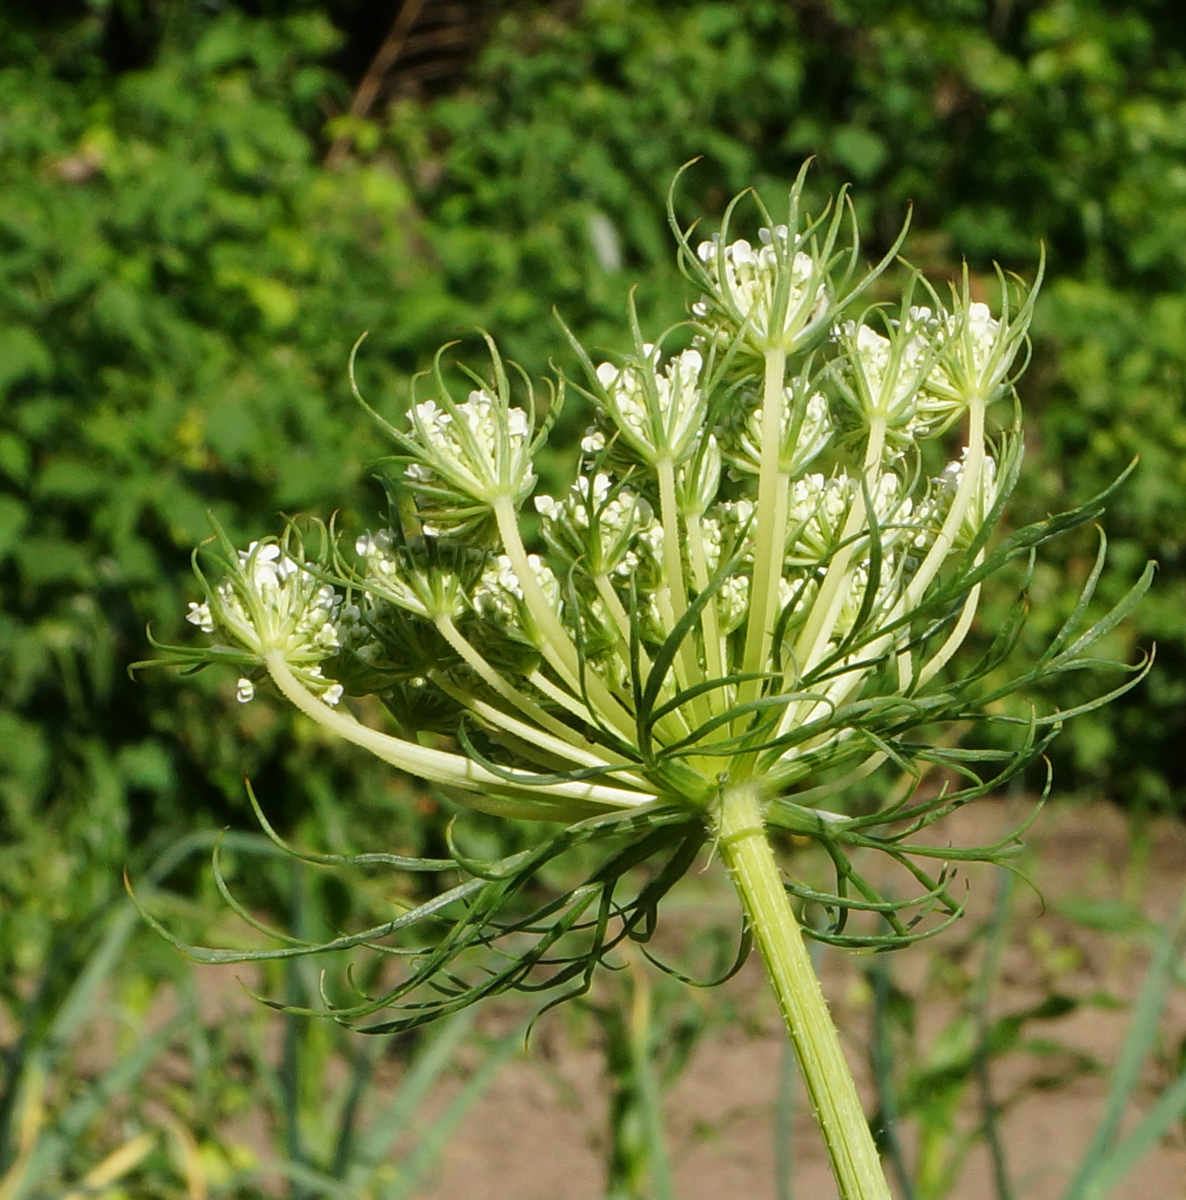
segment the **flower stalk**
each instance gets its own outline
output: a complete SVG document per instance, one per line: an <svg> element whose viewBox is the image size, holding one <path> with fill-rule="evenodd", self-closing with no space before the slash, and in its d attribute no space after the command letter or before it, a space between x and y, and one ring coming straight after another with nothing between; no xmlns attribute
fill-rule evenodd
<svg viewBox="0 0 1186 1200"><path fill-rule="evenodd" d="M786 352L780 344L766 349L763 355L763 408L761 460L759 474L754 554L753 597L747 622L743 670L749 673L760 672L767 658L772 637L782 556L781 548L785 541L788 494L787 480L780 468L780 449L782 438ZM742 694L751 699L757 685L755 680Z"/></svg>

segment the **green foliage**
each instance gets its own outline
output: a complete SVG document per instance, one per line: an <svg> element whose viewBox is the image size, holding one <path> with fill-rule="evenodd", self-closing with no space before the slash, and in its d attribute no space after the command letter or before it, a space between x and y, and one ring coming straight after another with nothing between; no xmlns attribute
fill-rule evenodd
<svg viewBox="0 0 1186 1200"><path fill-rule="evenodd" d="M354 416L343 369L350 341L370 325L382 358L414 361L416 341L442 308L437 287L408 272L411 202L397 174L377 164L330 175L319 168L306 127L316 119L315 98L332 82L314 61L335 42L328 24L312 17L260 25L227 14L189 44L178 36L145 71L71 81L64 65L39 59L0 70L0 177L0 694L0 780L6 888L27 896L36 873L45 920L80 919L115 883L118 864L147 831L180 815L241 802L241 774L284 770L280 792L299 812L343 787L346 766L318 745L295 743L287 723L267 716L241 721L224 684L178 697L168 680L128 680L125 665L142 654L145 623L175 629L184 608L190 546L208 534L207 509L244 532L274 520L277 511L316 502L349 505L376 446ZM18 949L45 941L46 925L34 923L2 939ZM408 823L390 816L393 836Z"/></svg>
<svg viewBox="0 0 1186 1200"><path fill-rule="evenodd" d="M6 33L1 77L3 202L0 217L0 731L5 840L15 873L39 864L81 913L106 887L128 841L180 809L222 810L243 772L260 773L298 809L341 786L341 767L310 768L314 747L294 744L286 718L239 715L227 692L123 679L123 664L142 655L144 623L174 630L190 586L183 561L212 508L235 536L272 526L276 510L354 504L356 483L378 450L347 399L342 367L349 342L372 328L365 366L409 368L456 325L472 319L505 330L509 352L537 373L562 343L546 309L553 300L583 340L615 346L628 279L641 275L640 314L653 325L682 315L659 193L681 162L703 153L685 196L712 209L745 180L783 189L806 153L819 154L814 188L854 177L884 244L912 199L919 265L941 272L957 243L980 271L995 257L1024 271L1047 239L1052 278L1037 316L1039 366L1028 389L1042 474L1028 494L1035 513L1090 495L1140 450L1141 471L1112 504L1113 549L1124 566L1156 556L1162 576L1151 600L1115 635L1117 656L1155 635L1163 665L1124 704L1080 721L1070 736L1078 775L1129 799L1166 799L1177 785L1172 747L1181 722L1183 457L1186 318L1178 291L1183 240L1181 30L1162 8L1131 6L1121 19L1094 0L1016 6L986 20L979 5L650 4L598 0L563 18L550 11L504 18L459 94L395 107L371 158L331 173L318 166L319 98L345 98L344 83L318 63L337 43L332 26L314 14L249 22L232 8L215 17L182 7L153 9L152 60L141 70L111 73L97 16ZM1075 551L1032 583L1039 621L1054 625L1090 559ZM68 890L80 856L98 866L101 881ZM51 807L59 841L50 851L37 836Z"/></svg>

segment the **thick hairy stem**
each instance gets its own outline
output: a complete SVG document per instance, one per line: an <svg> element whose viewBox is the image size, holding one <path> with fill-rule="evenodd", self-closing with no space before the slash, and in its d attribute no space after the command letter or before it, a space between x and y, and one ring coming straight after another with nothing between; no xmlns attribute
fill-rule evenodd
<svg viewBox="0 0 1186 1200"><path fill-rule="evenodd" d="M892 1200L889 1187L835 1028L767 838L756 791L750 783L724 791L713 814L721 851L776 995L827 1148L842 1200Z"/></svg>

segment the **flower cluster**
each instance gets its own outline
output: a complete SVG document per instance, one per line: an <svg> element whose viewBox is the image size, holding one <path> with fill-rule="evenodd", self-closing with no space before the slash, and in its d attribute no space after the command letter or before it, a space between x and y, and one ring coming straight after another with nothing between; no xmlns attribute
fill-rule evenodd
<svg viewBox="0 0 1186 1200"><path fill-rule="evenodd" d="M271 541L251 543L247 550L236 552L232 568L202 603L191 602L186 619L207 634L224 635L243 665L261 666L271 651L281 655L304 685L328 705L337 705L344 691L341 684L325 677L321 664L338 654L341 644L342 595L289 552L293 547ZM245 704L255 696L254 682L246 675L238 680L237 699Z"/></svg>
<svg viewBox="0 0 1186 1200"><path fill-rule="evenodd" d="M413 406L409 416L424 458L409 465L406 472L408 478L422 484L435 482L439 475L462 490L477 494L497 488L503 479L522 480L531 479L529 449L531 430L526 412L520 408L508 408L500 415L494 398L484 389L470 391L467 401L443 408L431 399Z"/></svg>
<svg viewBox="0 0 1186 1200"><path fill-rule="evenodd" d="M651 344L643 344L638 362L619 368L603 362L595 372L602 389L603 411L626 444L646 463L652 464L665 457L679 463L691 454L702 432L705 414L706 397L700 379L705 360L697 349L689 349L673 357L661 369L659 348Z"/></svg>
<svg viewBox="0 0 1186 1200"><path fill-rule="evenodd" d="M656 561L662 547L663 530L646 500L625 486L616 486L608 473L600 471L591 476L579 476L562 501L543 494L534 497L534 504L542 519L542 534L549 547L566 562L581 562L586 572L593 578L605 576L629 579Z"/></svg>
<svg viewBox="0 0 1186 1200"><path fill-rule="evenodd" d="M987 407L1004 392L1029 319L1030 301L994 316L962 283L948 306L918 277L908 282L898 317L844 311L870 280L850 286L839 239L843 204L827 223L801 220L796 190L787 223L762 226L756 244L719 235L693 252L704 294L693 307L692 346L673 352L642 340L620 366L583 360L598 419L582 440L582 470L562 496L534 495L540 541L530 546L520 510L536 488L534 456L548 429L536 430L533 392L517 398L491 341L491 370L457 402L437 361L432 396L415 395L403 429L388 425L403 465L392 523L313 567L300 560L298 542L253 544L189 619L252 664L292 678L321 704L335 704L342 694L399 688L410 711L446 712L490 735L487 750L517 797L568 771L593 806L703 808L728 777L754 777L763 795L776 800L821 771L872 762L883 753L844 716L847 704L938 671L925 630L942 627L944 610L926 603L998 508L997 460L1009 447L991 445ZM959 424L968 436L934 479L923 450ZM453 786L472 795L472 763L459 754ZM912 302L920 286L930 303Z"/></svg>
<svg viewBox="0 0 1186 1200"><path fill-rule="evenodd" d="M780 471L796 477L825 450L834 435L833 424L827 400L818 390L805 395L795 388L787 388L784 394L779 456ZM734 470L756 476L761 470L764 415L763 406L759 403L748 411L730 446L729 461Z"/></svg>
<svg viewBox="0 0 1186 1200"><path fill-rule="evenodd" d="M829 279L825 262L803 249L804 239L784 224L759 229L760 246L755 248L744 238L726 244L720 235L699 244L696 254L708 273L709 290L693 307L693 314L703 320L723 342L732 339L739 330L756 346L783 345L787 350L808 339L820 327L830 308Z"/></svg>
<svg viewBox="0 0 1186 1200"><path fill-rule="evenodd" d="M789 1024L846 1196L886 1198L869 1130L811 974L787 894L822 906L831 922L812 934L838 944L881 948L922 938L960 915L947 868L926 865L954 857L1001 860L1008 845L953 849L915 840L935 819L1011 778L1041 754L1065 713L1009 717L1000 701L1048 674L1085 666L1087 649L1137 602L1150 570L1111 614L1079 633L1102 558L1076 610L1037 662L1004 686L995 680L1021 625L1015 619L964 675L952 667L975 622L983 580L1060 531L1101 511L1098 500L994 542L992 535L1020 466L1020 422L1013 390L1035 296L1001 278L997 310L973 298L967 271L945 300L914 273L896 311L855 303L895 257L899 243L862 277L851 207L842 195L824 218L804 217L800 175L781 224L761 208L757 244L728 235L734 201L717 236L695 248L672 214L683 266L701 291L687 326L646 343L631 311L636 350L619 365L594 362L571 334L584 382L558 381L541 424L529 380L515 386L489 337L490 370L455 401L437 356L428 398L418 377L403 425L375 416L398 448L387 525L340 543L322 528L321 551L310 554L296 529L238 552L219 530L222 572L188 612L211 646L166 649L174 663L239 665L238 699L248 701L264 671L285 698L324 728L480 811L561 824L561 833L487 868L456 859L474 878L384 927L319 946L287 938L283 955L375 943L397 929L460 910L456 925L389 995L355 1004L352 1019L403 1003L403 1028L522 982L540 960L580 991L620 937L646 938L658 902L710 840L727 866ZM499 908L550 858L603 837L617 846L584 883L527 919L504 920ZM595 404L573 483L537 496L535 464L567 386ZM837 882L824 893L780 874L764 830L770 825L825 843ZM938 763L959 789L852 806L848 795L883 766L914 782ZM856 869L853 851L887 853L922 886L920 897L886 896ZM962 736L979 704L1019 735L1012 750L927 741L938 727ZM483 962L470 983L453 961L510 935L533 947ZM391 733L356 720L342 696L374 695L399 726ZM614 895L624 875L653 857L663 859L633 901ZM878 923L855 933L846 924L853 911ZM570 934L584 946L567 958L560 948Z"/></svg>

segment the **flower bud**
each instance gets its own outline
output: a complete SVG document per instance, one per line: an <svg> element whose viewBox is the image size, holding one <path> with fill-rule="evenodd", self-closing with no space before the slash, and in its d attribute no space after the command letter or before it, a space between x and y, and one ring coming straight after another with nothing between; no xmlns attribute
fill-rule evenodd
<svg viewBox="0 0 1186 1200"><path fill-rule="evenodd" d="M832 438L833 426L826 399L820 392L808 390L804 380L796 380L792 386L786 388L779 456L779 471L792 478L799 476L828 446ZM725 453L733 470L742 475L758 475L761 468L764 410L760 403L749 412L744 421L726 441Z"/></svg>
<svg viewBox="0 0 1186 1200"><path fill-rule="evenodd" d="M209 591L205 604L190 604L187 619L205 632L227 639L243 664L260 665L271 651L280 652L294 672L328 703L336 703L342 690L323 677L319 664L337 654L341 644L340 623L342 600L331 584L325 583L299 559L302 551L297 539L287 536L281 541L252 542L247 550L236 552L225 578ZM239 679L237 696L245 704L255 694L250 679Z"/></svg>
<svg viewBox="0 0 1186 1200"><path fill-rule="evenodd" d="M405 468L405 478L417 485L424 531L428 537L462 533L486 515L486 509L501 496L510 496L517 504L530 494L536 478L532 467L533 431L528 413L485 389L475 389L462 404L443 397L440 403L432 399L415 404L409 413L412 430L410 436L402 440L412 459Z"/></svg>
<svg viewBox="0 0 1186 1200"><path fill-rule="evenodd" d="M543 519L542 532L549 546L568 563L581 563L583 571L593 576L628 576L639 569L641 555L649 555L650 545L641 535L656 525L650 503L627 488L615 485L608 474L599 471L593 478L579 476L562 501L545 495L536 496L533 503Z"/></svg>
<svg viewBox="0 0 1186 1200"><path fill-rule="evenodd" d="M493 620L508 632L531 645L538 647L542 644L542 636L525 600L524 588L508 555L499 555L479 580L473 595L473 605L476 612ZM559 582L551 569L538 554L530 554L527 561L543 591L548 603L557 614L562 611Z"/></svg>
<svg viewBox="0 0 1186 1200"><path fill-rule="evenodd" d="M698 350L688 349L673 357L661 369L659 348L643 344L640 358L620 368L602 362L595 371L602 388L602 409L620 432L622 441L644 462L651 465L663 459L678 463L692 455L701 436L706 410L706 398L700 386L700 375L705 361Z"/></svg>
<svg viewBox="0 0 1186 1200"><path fill-rule="evenodd" d="M706 292L693 307L693 314L702 321L713 338L729 344L739 335L748 348L760 354L771 348L781 348L789 352L799 349L825 327L831 303L826 256L809 253L798 232L792 233L785 224L759 230L760 247L755 248L744 238L725 245L720 235L697 246L697 256L704 265Z"/></svg>

